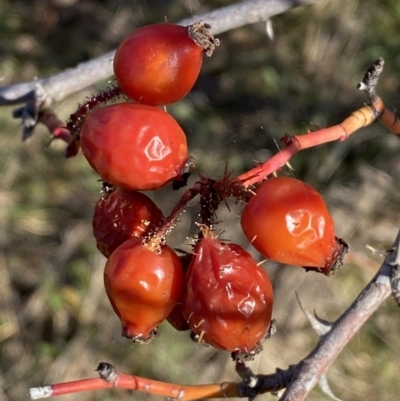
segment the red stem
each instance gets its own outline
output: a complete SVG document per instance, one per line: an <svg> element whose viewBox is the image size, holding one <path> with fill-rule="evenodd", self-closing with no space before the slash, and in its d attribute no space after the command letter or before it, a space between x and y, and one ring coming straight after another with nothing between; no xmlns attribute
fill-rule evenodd
<svg viewBox="0 0 400 401"><path fill-rule="evenodd" d="M288 146L284 149L281 150L269 159L260 165L236 178L237 181L242 181L243 185L247 187L258 182L259 182L269 175L283 167L291 158L301 150L336 140L343 141L346 137L346 133L341 125L336 125L318 131L298 136L287 136L281 139Z"/></svg>
<svg viewBox="0 0 400 401"><path fill-rule="evenodd" d="M115 387L115 383L106 382L106 381L100 378L93 378L89 379L86 379L56 384L51 385L52 392L52 396L56 396L61 395L73 393L80 392L97 390L111 388Z"/></svg>
<svg viewBox="0 0 400 401"><path fill-rule="evenodd" d="M158 238L163 238L170 232L174 225L176 221L188 203L200 193L202 188L202 184L201 181L198 181L190 188L185 191L176 205L169 215L165 220L162 226L154 233L153 238L157 237Z"/></svg>
<svg viewBox="0 0 400 401"><path fill-rule="evenodd" d="M354 112L341 123L334 126L307 133L307 134L292 136L287 135L281 139L287 147L279 152L263 163L249 171L237 177L235 181L241 182L246 187L260 182L269 175L277 171L285 165L295 154L301 150L319 145L337 140L342 142L346 139L353 133L359 129L372 123L376 118L373 108L369 106L365 106Z"/></svg>

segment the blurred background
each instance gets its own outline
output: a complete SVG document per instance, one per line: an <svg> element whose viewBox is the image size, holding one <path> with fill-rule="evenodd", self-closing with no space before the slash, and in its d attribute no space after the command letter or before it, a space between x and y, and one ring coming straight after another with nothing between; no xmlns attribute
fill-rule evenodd
<svg viewBox="0 0 400 401"><path fill-rule="evenodd" d="M0 116L0 401L25 400L28 387L93 376L99 361L111 362L124 372L175 383L194 384L236 379L232 363L227 353L199 347L188 338L188 334L175 332L167 323L162 324L160 337L148 346L133 345L120 336L120 325L109 304L103 288L104 258L97 250L90 230L94 206L99 197L100 182L81 155L73 159L64 159L64 143L54 142L49 146L49 133L41 126L25 144L21 142L21 126L12 116L13 107L1 107ZM221 177L226 164L233 175L240 174L279 150L279 140L285 133L296 134L338 123L368 100L356 87L365 71L378 57L383 56L386 62L378 91L388 106L399 107L400 46L399 37L400 3L395 0L366 0L362 1L330 0L298 8L272 19L274 39L267 37L265 22L251 25L220 35L221 44L212 58L205 60L201 76L192 92L182 101L168 108L187 132L190 148L202 173L215 178ZM294 170L290 174L311 184L323 194L335 220L337 234L352 246L342 269L332 278L269 262L263 265L270 275L275 289L274 317L277 322L277 332L252 365L256 373L269 373L297 362L308 354L318 339L300 310L295 297L296 290L306 309L332 321L346 309L377 271L383 259L366 249L367 244L381 251L390 248L399 228L400 192L400 141L378 123L360 131L343 143L333 143L301 152L291 162ZM140 25L167 20L171 22L233 3L228 0L102 0L0 0L0 86L48 76L114 49L127 34ZM343 400L394 400L400 392L399 311L390 298L358 333L329 369L328 378L334 393ZM240 231L239 218L242 206L231 202L231 212L222 206L218 213L223 237L243 246L259 259ZM188 238L195 233L197 203L193 202L168 240L172 246L190 250ZM137 392L114 390L66 396L61 400L90 401L116 399L121 401L162 399ZM81 100L107 85L106 80L55 105L59 117L65 120ZM180 194L167 188L150 194L166 214L170 211ZM316 388L307 399L316 401L329 399ZM263 395L258 399L273 400L273 395Z"/></svg>

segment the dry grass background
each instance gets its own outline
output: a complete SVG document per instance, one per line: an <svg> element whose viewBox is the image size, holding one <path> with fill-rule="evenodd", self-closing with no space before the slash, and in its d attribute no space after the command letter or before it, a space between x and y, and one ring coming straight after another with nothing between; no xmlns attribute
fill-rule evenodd
<svg viewBox="0 0 400 401"><path fill-rule="evenodd" d="M11 118L12 107L2 107L0 115L0 401L27 400L26 388L47 383L92 376L99 361L109 361L125 372L177 383L202 383L236 378L228 355L209 348L197 348L184 333L174 332L166 323L161 326L161 337L148 346L133 345L121 338L119 324L108 303L102 285L102 271L105 260L96 250L91 233L93 206L100 195L97 178L81 156L71 160L64 159L62 143L48 145L49 137L42 127L27 143L21 143L19 124ZM266 37L264 24L249 26L221 35L222 44L213 58L205 62L203 73L191 94L183 101L169 108L187 132L191 149L203 173L216 177L221 175L226 162L233 173L239 173L278 151L275 140L285 133L300 133L317 126L334 125L367 100L354 88L369 64L382 55L387 62L379 91L389 105L398 106L400 59L399 29L400 5L397 1L359 1L333 0L294 10L274 19L275 39L273 43ZM271 372L277 367L284 368L307 355L317 340L294 299L296 290L307 309L317 311L321 317L334 320L343 312L374 274L382 260L365 249L367 243L381 250L390 247L399 227L400 191L400 142L377 123L343 143L328 144L299 154L293 161L294 175L307 181L322 192L334 217L338 234L349 242L352 249L341 272L329 279L291 267L267 262L265 267L272 277L276 294L274 314L279 330L253 365L257 372ZM0 0L0 81L2 85L43 77L110 50L136 26L167 19L172 22L186 16L230 4L225 0L175 0L167 2L154 0L119 1L65 0ZM333 391L344 400L395 400L400 394L399 312L390 298L361 330L332 366L328 375ZM239 229L240 205L232 205L231 213L222 207L218 215L225 237L250 249ZM62 399L86 401L117 399L122 401L160 399L140 393L116 390L66 396ZM172 246L188 247L187 237L193 233L197 210L194 202L169 240ZM60 117L66 118L80 100L104 86L104 82L55 105ZM166 189L152 194L165 212L169 212L178 195ZM308 399L318 401L328 398L316 388ZM274 399L273 395L264 395L260 399Z"/></svg>

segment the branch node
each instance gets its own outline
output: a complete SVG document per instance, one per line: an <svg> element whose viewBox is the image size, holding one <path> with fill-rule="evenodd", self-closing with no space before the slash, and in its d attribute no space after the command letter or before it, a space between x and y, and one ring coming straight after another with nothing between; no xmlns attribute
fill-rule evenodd
<svg viewBox="0 0 400 401"><path fill-rule="evenodd" d="M260 392L260 381L258 376L254 374L252 370L248 367L247 367L243 361L237 360L235 365L235 369L238 374L242 379L242 381L239 385L239 391L242 396L248 396L249 400L253 400Z"/></svg>
<svg viewBox="0 0 400 401"><path fill-rule="evenodd" d="M50 106L51 101L48 97L45 90L42 85L39 81L37 81L33 90L28 93L25 97L26 101L25 105L13 111L13 117L22 119L23 133L22 137L23 141L29 138L33 133L35 128L38 123L40 113Z"/></svg>
<svg viewBox="0 0 400 401"><path fill-rule="evenodd" d="M100 378L107 382L111 383L115 383L116 382L118 378L118 374L114 365L111 364L106 362L100 362L96 370L99 374Z"/></svg>
<svg viewBox="0 0 400 401"><path fill-rule="evenodd" d="M276 391L287 387L292 380L295 375L296 371L298 367L298 364L294 364L296 365L291 365L285 370L278 368L276 370L276 380L277 382Z"/></svg>
<svg viewBox="0 0 400 401"><path fill-rule="evenodd" d="M253 388L257 387L259 383L259 380L257 376L250 376L244 379L245 384L249 387L252 388Z"/></svg>

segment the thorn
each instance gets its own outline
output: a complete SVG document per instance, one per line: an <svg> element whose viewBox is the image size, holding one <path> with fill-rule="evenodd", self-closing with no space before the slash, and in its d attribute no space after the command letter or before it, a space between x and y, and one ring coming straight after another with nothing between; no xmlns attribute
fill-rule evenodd
<svg viewBox="0 0 400 401"><path fill-rule="evenodd" d="M387 250L381 250L377 249L372 246L368 244L366 244L366 249L370 250L372 253L380 256L386 256L389 252L393 251L393 249Z"/></svg>
<svg viewBox="0 0 400 401"><path fill-rule="evenodd" d="M274 319L272 319L270 323L270 325L267 332L266 339L268 339L270 338L276 333L277 329L276 320Z"/></svg>
<svg viewBox="0 0 400 401"><path fill-rule="evenodd" d="M321 329L321 333L317 331L315 327L313 327L318 333L318 334L322 335L330 331L332 326L334 323L320 317L318 315L314 309L314 317L315 319L318 323L318 325Z"/></svg>
<svg viewBox="0 0 400 401"><path fill-rule="evenodd" d="M390 280L392 292L392 294L398 306L400 307L400 230L395 240L392 251L390 256L391 256L389 263L392 267L390 276Z"/></svg>
<svg viewBox="0 0 400 401"><path fill-rule="evenodd" d="M274 41L274 31L272 21L272 19L268 19L266 22L266 33L268 37L271 41Z"/></svg>
<svg viewBox="0 0 400 401"><path fill-rule="evenodd" d="M307 311L304 307L301 302L298 294L297 291L295 292L298 303L305 316L311 325L313 329L317 332L319 336L321 336L327 333L331 330L332 324L332 323L323 319L319 317L318 316L314 310L314 316Z"/></svg>
<svg viewBox="0 0 400 401"><path fill-rule="evenodd" d="M223 200L223 201L229 212L231 212L231 210L228 203L227 199L224 195Z"/></svg>
<svg viewBox="0 0 400 401"><path fill-rule="evenodd" d="M263 264L267 261L269 260L267 259L263 259L265 260L261 260L261 261L257 263L257 266L261 266Z"/></svg>
<svg viewBox="0 0 400 401"><path fill-rule="evenodd" d="M285 164L286 164L286 166L290 169L288 170L295 171L293 167L288 160Z"/></svg>
<svg viewBox="0 0 400 401"><path fill-rule="evenodd" d="M285 391L285 389L281 389L281 390L274 392L270 393L275 396L279 399L280 399L280 398L283 394Z"/></svg>
<svg viewBox="0 0 400 401"><path fill-rule="evenodd" d="M98 366L95 370L99 373L100 378L101 378L107 382L111 382L109 383L115 382L118 378L118 374L114 365L111 364L106 362L100 362Z"/></svg>
<svg viewBox="0 0 400 401"><path fill-rule="evenodd" d="M391 264L396 267L400 266L400 248L399 246L395 246L397 247L394 247L387 253L392 252L394 253L393 258L393 262L392 260Z"/></svg>
<svg viewBox="0 0 400 401"><path fill-rule="evenodd" d="M273 141L274 140L275 145L280 153L281 150L278 142L274 137ZM284 138L286 137L286 133L284 137ZM282 141L282 138L279 140Z"/></svg>
<svg viewBox="0 0 400 401"><path fill-rule="evenodd" d="M330 388L329 384L327 380L326 375L322 375L320 380L319 383L320 388L324 394L331 398L332 400L337 401L342 401L341 399L335 396Z"/></svg>

